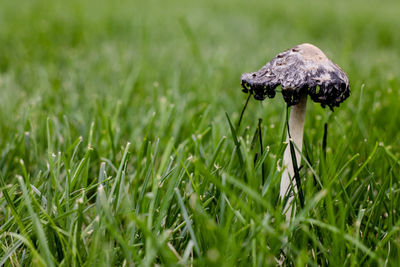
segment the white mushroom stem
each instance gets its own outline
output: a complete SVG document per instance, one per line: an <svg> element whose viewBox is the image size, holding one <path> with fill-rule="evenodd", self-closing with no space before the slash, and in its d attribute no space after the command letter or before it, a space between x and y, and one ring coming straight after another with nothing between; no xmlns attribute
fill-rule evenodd
<svg viewBox="0 0 400 267"><path fill-rule="evenodd" d="M283 164L284 170L282 174L280 189L280 196L283 201L287 195L289 196L285 205L284 212L286 217L286 221L289 222L291 217L292 212L292 208L294 208L293 213L294 215L296 210L295 203L292 203L294 198L294 194L297 194L296 180L294 178L294 171L292 158L290 149L289 140L289 132L287 135L286 141L288 144L285 150L283 160ZM289 127L291 139L295 146L295 151L296 161L299 168L301 160L301 155L299 151L302 151L303 134L305 118L307 95L303 95L301 98L299 103L291 108L290 116L289 121Z"/></svg>

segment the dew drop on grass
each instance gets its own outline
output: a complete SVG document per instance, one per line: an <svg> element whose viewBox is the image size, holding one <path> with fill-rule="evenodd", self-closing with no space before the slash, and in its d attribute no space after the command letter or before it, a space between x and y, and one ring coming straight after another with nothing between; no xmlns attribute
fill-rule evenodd
<svg viewBox="0 0 400 267"><path fill-rule="evenodd" d="M207 251L207 258L212 262L217 262L220 256L220 255L217 249L213 248Z"/></svg>
<svg viewBox="0 0 400 267"><path fill-rule="evenodd" d="M189 203L192 209L195 209L197 201L197 195L193 193L192 193L189 200Z"/></svg>

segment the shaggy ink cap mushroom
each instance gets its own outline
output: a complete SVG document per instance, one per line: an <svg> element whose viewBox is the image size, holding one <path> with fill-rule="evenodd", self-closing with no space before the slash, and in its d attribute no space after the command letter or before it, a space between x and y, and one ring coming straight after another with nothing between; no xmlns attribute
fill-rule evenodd
<svg viewBox="0 0 400 267"><path fill-rule="evenodd" d="M241 79L241 84L243 88L243 92L254 94L254 98L258 100L263 100L267 97L271 98L275 97L277 86L281 85L283 97L286 103L290 106L298 104L302 95L308 94L314 102L320 103L322 107L328 106L332 109L344 101L350 94L349 80L344 71L338 66L329 60L323 52L317 47L311 44L305 43L294 47L279 54L256 72L242 74Z"/></svg>

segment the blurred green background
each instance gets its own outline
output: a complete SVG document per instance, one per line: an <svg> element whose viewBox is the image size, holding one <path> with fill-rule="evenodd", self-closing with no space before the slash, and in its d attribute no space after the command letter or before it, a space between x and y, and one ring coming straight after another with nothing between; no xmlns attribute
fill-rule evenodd
<svg viewBox="0 0 400 267"><path fill-rule="evenodd" d="M334 113L310 102L307 108L305 138L313 162L318 165L324 122L329 122L328 154L333 174L349 159L358 153L359 157L345 172L347 178L359 174L361 178L372 174L379 185L399 169L396 163L400 155L400 75L400 0L298 1L251 1L223 0L183 1L179 0L159 1L102 1L56 1L34 0L8 1L0 0L0 171L5 184L17 185L16 175L22 174L20 162L24 162L32 183L41 190L46 187L43 176L48 175L48 166L52 153L71 154L80 135L84 145L92 147L94 152L88 167L87 183L77 184L78 189L95 183L101 162L109 162L118 167L126 142L131 142L132 163L127 168L140 188L144 178L135 172L146 160L140 156L144 140L154 143L158 140L161 153L166 150L165 159L176 155L169 149L182 145L181 156L188 158L194 155L205 162L211 157L220 139L225 135L230 139L223 148L218 164L223 167L228 164L234 146L225 114L226 111L235 123L247 96L240 91L240 73L257 70L278 53L295 45L308 42L319 47L348 74L351 86L351 95ZM263 119L264 145L271 147L271 156L266 164L272 164L274 156L278 155L286 109L280 93L275 98L259 102L252 100L245 114L241 133L248 145L259 118ZM362 172L356 171L369 157L378 142L383 148ZM0 221L8 219L7 203L2 201ZM78 147L76 155L85 156L86 147ZM376 245L375 240L364 240L367 247ZM152 166L157 171L163 158ZM352 225L355 214L345 220ZM210 211L210 218L220 211ZM361 200L357 209L365 207ZM178 253L183 252L185 239ZM205 131L209 136L200 140ZM16 198L21 195L12 191ZM226 234L232 230L227 226ZM185 191L185 185L178 186ZM355 186L349 194L355 193Z"/></svg>
<svg viewBox="0 0 400 267"><path fill-rule="evenodd" d="M399 123L397 116L382 116L386 114L399 112L397 102L398 90L400 26L398 15L400 5L399 1L338 1L332 2L310 1L150 1L2 1L0 12L0 51L2 132L15 127L17 121L27 114L32 118L67 115L76 121L77 128L84 127L98 114L99 106L105 115L115 114L117 102L121 100L120 110L130 121L118 122L125 139L132 138L137 124L142 123L148 114L158 109L161 99L174 104L175 108L189 114L182 119L188 121L206 105L216 117L215 121L224 120L224 112L237 113L245 97L240 91L239 81L241 73L256 70L279 52L300 43L309 42L318 46L335 62L347 72L351 82L352 94L336 114L351 121L353 108L357 107L360 97L363 97L363 110L369 118L363 128L369 129L377 127L386 129L376 135L391 143L398 134L395 126ZM282 110L282 100L265 102L261 108L252 109L259 116L269 116L274 123L274 115ZM320 108L311 107L318 115ZM364 83L365 87L361 96L361 87ZM374 133L370 131L362 134L367 135ZM86 132L82 129L79 134Z"/></svg>

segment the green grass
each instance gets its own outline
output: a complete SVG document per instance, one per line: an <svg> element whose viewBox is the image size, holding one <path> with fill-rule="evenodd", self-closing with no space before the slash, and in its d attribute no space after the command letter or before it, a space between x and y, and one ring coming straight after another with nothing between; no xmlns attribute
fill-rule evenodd
<svg viewBox="0 0 400 267"><path fill-rule="evenodd" d="M398 266L400 262L400 115L400 38L399 1L293 1L154 1L61 1L0 1L0 266L89 266L132 265L261 266L276 265L285 250L287 265L374 266ZM257 70L280 51L304 42L310 42L318 46L348 73L352 94L334 113L309 102L307 109L302 167L300 171L306 204L287 227L282 216L282 204L278 201L286 108L281 95L261 103L251 99L238 132L230 127L228 117L235 126L246 98L240 87L240 73ZM260 155L259 141L251 142L261 119L264 154ZM321 146L325 122L328 126L326 157Z"/></svg>

